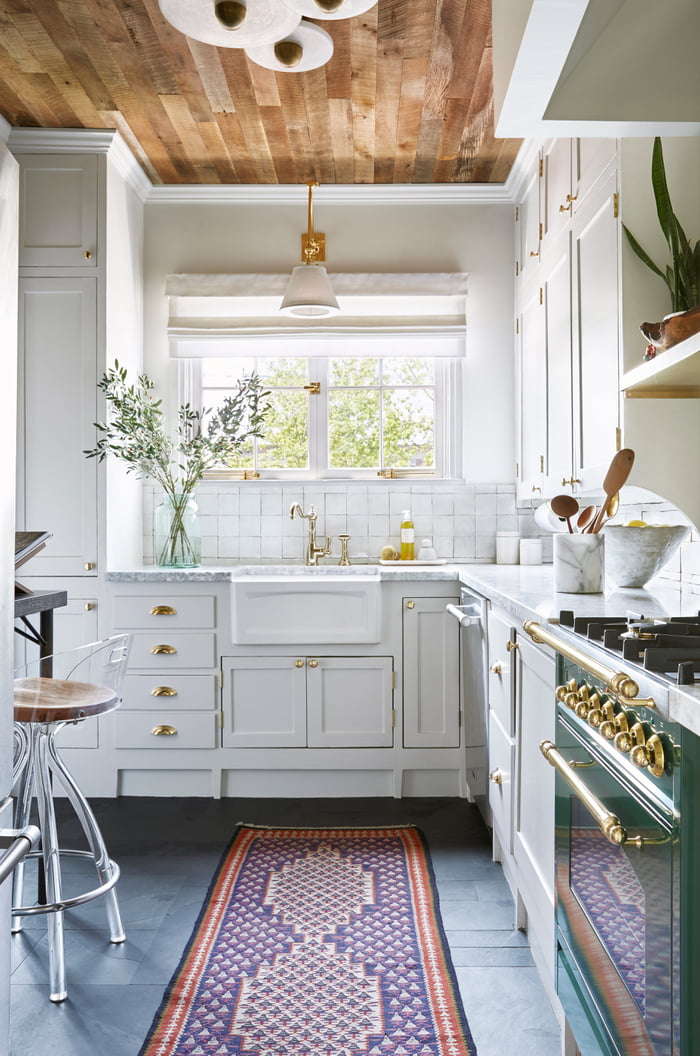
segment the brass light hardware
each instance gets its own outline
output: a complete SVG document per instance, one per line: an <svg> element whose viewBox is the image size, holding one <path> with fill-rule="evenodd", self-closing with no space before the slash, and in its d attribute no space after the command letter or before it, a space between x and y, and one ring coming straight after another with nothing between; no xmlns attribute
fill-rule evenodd
<svg viewBox="0 0 700 1056"><path fill-rule="evenodd" d="M309 667L312 668L317 668L318 666L318 660L316 659L313 659L309 660Z"/></svg>
<svg viewBox="0 0 700 1056"><path fill-rule="evenodd" d="M298 668L303 668L304 666L304 660L302 659L297 659L295 662L295 667Z"/></svg>
<svg viewBox="0 0 700 1056"><path fill-rule="evenodd" d="M84 606L84 610L90 612L88 611L93 611L96 607L95 603L93 602L86 602Z"/></svg>
<svg viewBox="0 0 700 1056"><path fill-rule="evenodd" d="M499 785L503 783L503 773L500 768L496 768L490 772L489 777L490 781L495 784Z"/></svg>
<svg viewBox="0 0 700 1056"><path fill-rule="evenodd" d="M651 708L656 706L653 698L638 698L639 688L636 682L623 672L616 672L611 668L599 663L573 645L556 636L537 622L529 620L523 624L523 628L533 641L548 645L561 654L610 687L614 693L624 698L626 703L634 703Z"/></svg>
<svg viewBox="0 0 700 1056"><path fill-rule="evenodd" d="M152 728L150 732L155 736L172 736L177 734L178 730L174 726L166 724L159 724Z"/></svg>
<svg viewBox="0 0 700 1056"><path fill-rule="evenodd" d="M502 664L500 661L496 661L491 666L489 670L493 674L499 676L502 674Z"/></svg>
<svg viewBox="0 0 700 1056"><path fill-rule="evenodd" d="M155 655L167 654L168 655L176 654L177 650L174 646L166 644L157 644L151 648L150 652Z"/></svg>
<svg viewBox="0 0 700 1056"><path fill-rule="evenodd" d="M92 251L86 249L83 253L83 258L86 260L91 260L93 256L93 255Z"/></svg>
<svg viewBox="0 0 700 1056"><path fill-rule="evenodd" d="M414 609L415 607L415 602L411 600L410 600L406 602L406 608L409 609Z"/></svg>
<svg viewBox="0 0 700 1056"><path fill-rule="evenodd" d="M167 605L156 605L150 609L150 615L154 616L171 615L177 615L177 610L171 606Z"/></svg>
<svg viewBox="0 0 700 1056"><path fill-rule="evenodd" d="M325 268L321 262L325 259L325 236L314 231L313 212L313 187L318 185L317 181L307 181L308 194L307 231L301 238L302 263L294 268L288 284L279 310L284 314L307 317L327 316L335 314L341 310ZM290 53L283 57L278 54L277 59L285 64L288 69L293 67L295 55Z"/></svg>
<svg viewBox="0 0 700 1056"><path fill-rule="evenodd" d="M286 40L276 42L273 49L275 56L282 65L289 68L295 67L301 60L303 56L303 47L299 42L295 41ZM325 260L325 237L318 234L315 237L317 243L323 243L319 250L315 253L316 259ZM302 252L304 249L304 235L302 235Z"/></svg>
<svg viewBox="0 0 700 1056"><path fill-rule="evenodd" d="M308 391L311 395L315 395L320 394L321 388L320 382L311 382L305 386L304 384L304 389Z"/></svg>
<svg viewBox="0 0 700 1056"><path fill-rule="evenodd" d="M510 653L518 649L519 649L519 643L514 642L509 639L506 643L506 648L509 654Z"/></svg>
<svg viewBox="0 0 700 1056"><path fill-rule="evenodd" d="M554 744L550 741L545 740L540 743L540 749L543 755L562 777L595 820L606 839L611 843L618 846L626 844L631 844L639 848L645 845L656 844L667 842L671 837L663 835L658 838L643 837L640 835L630 836L618 817L607 809L593 794L575 772L574 767L567 763Z"/></svg>
<svg viewBox="0 0 700 1056"><path fill-rule="evenodd" d="M84 565L84 569L87 571L92 571L95 567L95 563L93 562L86 562Z"/></svg>
<svg viewBox="0 0 700 1056"><path fill-rule="evenodd" d="M169 697L177 695L177 690L169 686L156 686L149 692L155 697Z"/></svg>
<svg viewBox="0 0 700 1056"><path fill-rule="evenodd" d="M563 477L562 480L562 486L580 484L581 480L572 476L571 478L567 478Z"/></svg>

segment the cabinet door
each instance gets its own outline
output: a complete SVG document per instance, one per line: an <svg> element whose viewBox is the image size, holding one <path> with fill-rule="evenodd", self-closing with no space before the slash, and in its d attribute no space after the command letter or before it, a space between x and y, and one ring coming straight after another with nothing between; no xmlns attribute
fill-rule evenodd
<svg viewBox="0 0 700 1056"><path fill-rule="evenodd" d="M527 274L533 270L533 266L539 261L540 241L542 232L540 210L540 188L541 184L540 169L540 163L538 159L517 211L517 224L516 229L518 264L517 272L521 275Z"/></svg>
<svg viewBox="0 0 700 1056"><path fill-rule="evenodd" d="M519 387L520 391L519 478L521 493L527 497L541 491L546 465L547 437L547 373L545 316L543 288L538 287L531 291L521 310L520 323Z"/></svg>
<svg viewBox="0 0 700 1056"><path fill-rule="evenodd" d="M433 747L460 747L459 685L459 627L457 621L446 613L447 603L458 604L458 598L404 598L403 613L403 726L404 746L408 748Z"/></svg>
<svg viewBox="0 0 700 1056"><path fill-rule="evenodd" d="M87 596L79 597L71 596L66 605L54 611L54 652L60 653L81 647L98 639L98 616L96 598ZM66 726L58 733L57 742L59 748L97 748L99 744L99 734L100 718Z"/></svg>
<svg viewBox="0 0 700 1056"><path fill-rule="evenodd" d="M18 458L18 527L30 530L45 530L54 533L44 550L31 560L32 575L77 575L95 572L97 557L97 466L95 460L86 459L83 451L95 445L94 421L97 415L96 364L96 280L88 278L56 279L21 279L20 284L20 392Z"/></svg>
<svg viewBox="0 0 700 1056"><path fill-rule="evenodd" d="M489 783L489 803L492 825L494 833L497 859L502 860L502 855L512 856L512 812L514 743L500 724L495 713L491 712L489 720L489 749L488 753Z"/></svg>
<svg viewBox="0 0 700 1056"><path fill-rule="evenodd" d="M96 268L97 255L98 156L94 155L62 155L55 156L19 155L20 169L20 266L69 267Z"/></svg>
<svg viewBox="0 0 700 1056"><path fill-rule="evenodd" d="M514 731L514 700L515 680L513 676L513 644L516 638L516 632L508 615L490 611L488 617L488 655L489 677L488 687L489 701L489 709L494 713L507 736L512 738Z"/></svg>
<svg viewBox="0 0 700 1056"><path fill-rule="evenodd" d="M320 657L307 660L308 747L390 747L393 743L393 666L391 657Z"/></svg>
<svg viewBox="0 0 700 1056"><path fill-rule="evenodd" d="M543 183L543 220L542 249L543 257L552 242L565 227L571 215L574 195L572 173L572 141L567 138L557 138L545 151L543 157L544 170Z"/></svg>
<svg viewBox="0 0 700 1056"><path fill-rule="evenodd" d="M544 293L547 360L547 456L546 460L547 494L559 493L573 475L573 441L571 271L570 235L566 231L551 249L547 270L547 277L543 284Z"/></svg>
<svg viewBox="0 0 700 1056"><path fill-rule="evenodd" d="M223 699L223 747L306 747L306 663L304 657L226 657L222 659Z"/></svg>
<svg viewBox="0 0 700 1056"><path fill-rule="evenodd" d="M612 178L591 194L573 221L573 273L575 331L574 344L574 404L578 413L576 428L576 476L581 479L581 487L599 487L611 458L617 448L617 429L619 425L619 351L618 222L616 215L616 181Z"/></svg>

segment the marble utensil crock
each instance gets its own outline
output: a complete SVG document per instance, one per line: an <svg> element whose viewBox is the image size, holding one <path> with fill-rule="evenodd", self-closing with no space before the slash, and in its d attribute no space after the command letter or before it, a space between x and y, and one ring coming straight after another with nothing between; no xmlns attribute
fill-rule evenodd
<svg viewBox="0 0 700 1056"><path fill-rule="evenodd" d="M554 591L565 593L590 594L603 592L604 576L604 538L602 534L579 533L571 534L554 534L553 541L553 559Z"/></svg>

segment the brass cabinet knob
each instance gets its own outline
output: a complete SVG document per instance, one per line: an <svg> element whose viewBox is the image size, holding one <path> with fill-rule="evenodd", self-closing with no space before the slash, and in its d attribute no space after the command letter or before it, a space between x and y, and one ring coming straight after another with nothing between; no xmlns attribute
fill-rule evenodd
<svg viewBox="0 0 700 1056"><path fill-rule="evenodd" d="M502 674L502 661L496 661L491 666L489 670L493 674L499 676Z"/></svg>
<svg viewBox="0 0 700 1056"><path fill-rule="evenodd" d="M150 733L155 736L172 736L177 734L178 730L174 726L166 724L159 724L151 729Z"/></svg>
<svg viewBox="0 0 700 1056"><path fill-rule="evenodd" d="M169 655L177 653L177 649L173 646L168 644L157 644L151 648L150 652L155 655L167 654Z"/></svg>
<svg viewBox="0 0 700 1056"><path fill-rule="evenodd" d="M177 695L177 691L175 688L168 686L156 686L149 692L155 697L171 697Z"/></svg>
<svg viewBox="0 0 700 1056"><path fill-rule="evenodd" d="M314 668L318 667L318 660L316 659L312 659L310 660L309 661L309 667Z"/></svg>
<svg viewBox="0 0 700 1056"><path fill-rule="evenodd" d="M156 605L150 609L150 615L154 616L171 615L177 615L177 610L171 606L167 605Z"/></svg>
<svg viewBox="0 0 700 1056"><path fill-rule="evenodd" d="M300 668L304 667L304 660L302 659L296 659L295 664L296 668Z"/></svg>
<svg viewBox="0 0 700 1056"><path fill-rule="evenodd" d="M510 640L508 640L506 644L506 650L510 653L519 648L519 644Z"/></svg>
<svg viewBox="0 0 700 1056"><path fill-rule="evenodd" d="M489 780L493 783L499 785L503 783L503 773L501 769L497 767L489 773Z"/></svg>
<svg viewBox="0 0 700 1056"><path fill-rule="evenodd" d="M93 256L93 254L91 250L85 250L83 253L83 258L86 260L91 260Z"/></svg>
<svg viewBox="0 0 700 1056"><path fill-rule="evenodd" d="M95 563L93 562L86 562L84 565L84 569L87 571L92 571L95 567Z"/></svg>
<svg viewBox="0 0 700 1056"><path fill-rule="evenodd" d="M406 608L409 609L414 609L415 607L415 602L412 600L410 600L406 602Z"/></svg>
<svg viewBox="0 0 700 1056"><path fill-rule="evenodd" d="M88 612L92 611L96 608L96 604L93 602L86 602L84 606L84 610Z"/></svg>

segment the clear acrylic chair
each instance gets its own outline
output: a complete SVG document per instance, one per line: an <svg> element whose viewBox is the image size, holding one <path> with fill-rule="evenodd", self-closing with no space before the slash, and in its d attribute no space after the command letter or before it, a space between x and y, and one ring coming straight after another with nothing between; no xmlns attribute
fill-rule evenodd
<svg viewBox="0 0 700 1056"><path fill-rule="evenodd" d="M29 820L32 802L36 796L41 847L28 856L38 858L38 898L33 905L24 904L25 864L18 865L14 872L12 908L13 932L21 932L23 916L46 914L48 929L50 1000L58 1003L67 997L64 948L64 911L104 896L111 943L123 943L125 936L115 889L119 874L118 865L110 858L92 809L60 756L55 741L60 730L69 723L79 723L118 708L131 644L131 635L119 635L72 650L39 659L16 670L14 685L15 753L15 827L24 828ZM55 788L66 795L85 834L89 851L60 847L53 798ZM64 898L61 859L67 856L90 859L97 870L98 886L77 895Z"/></svg>

